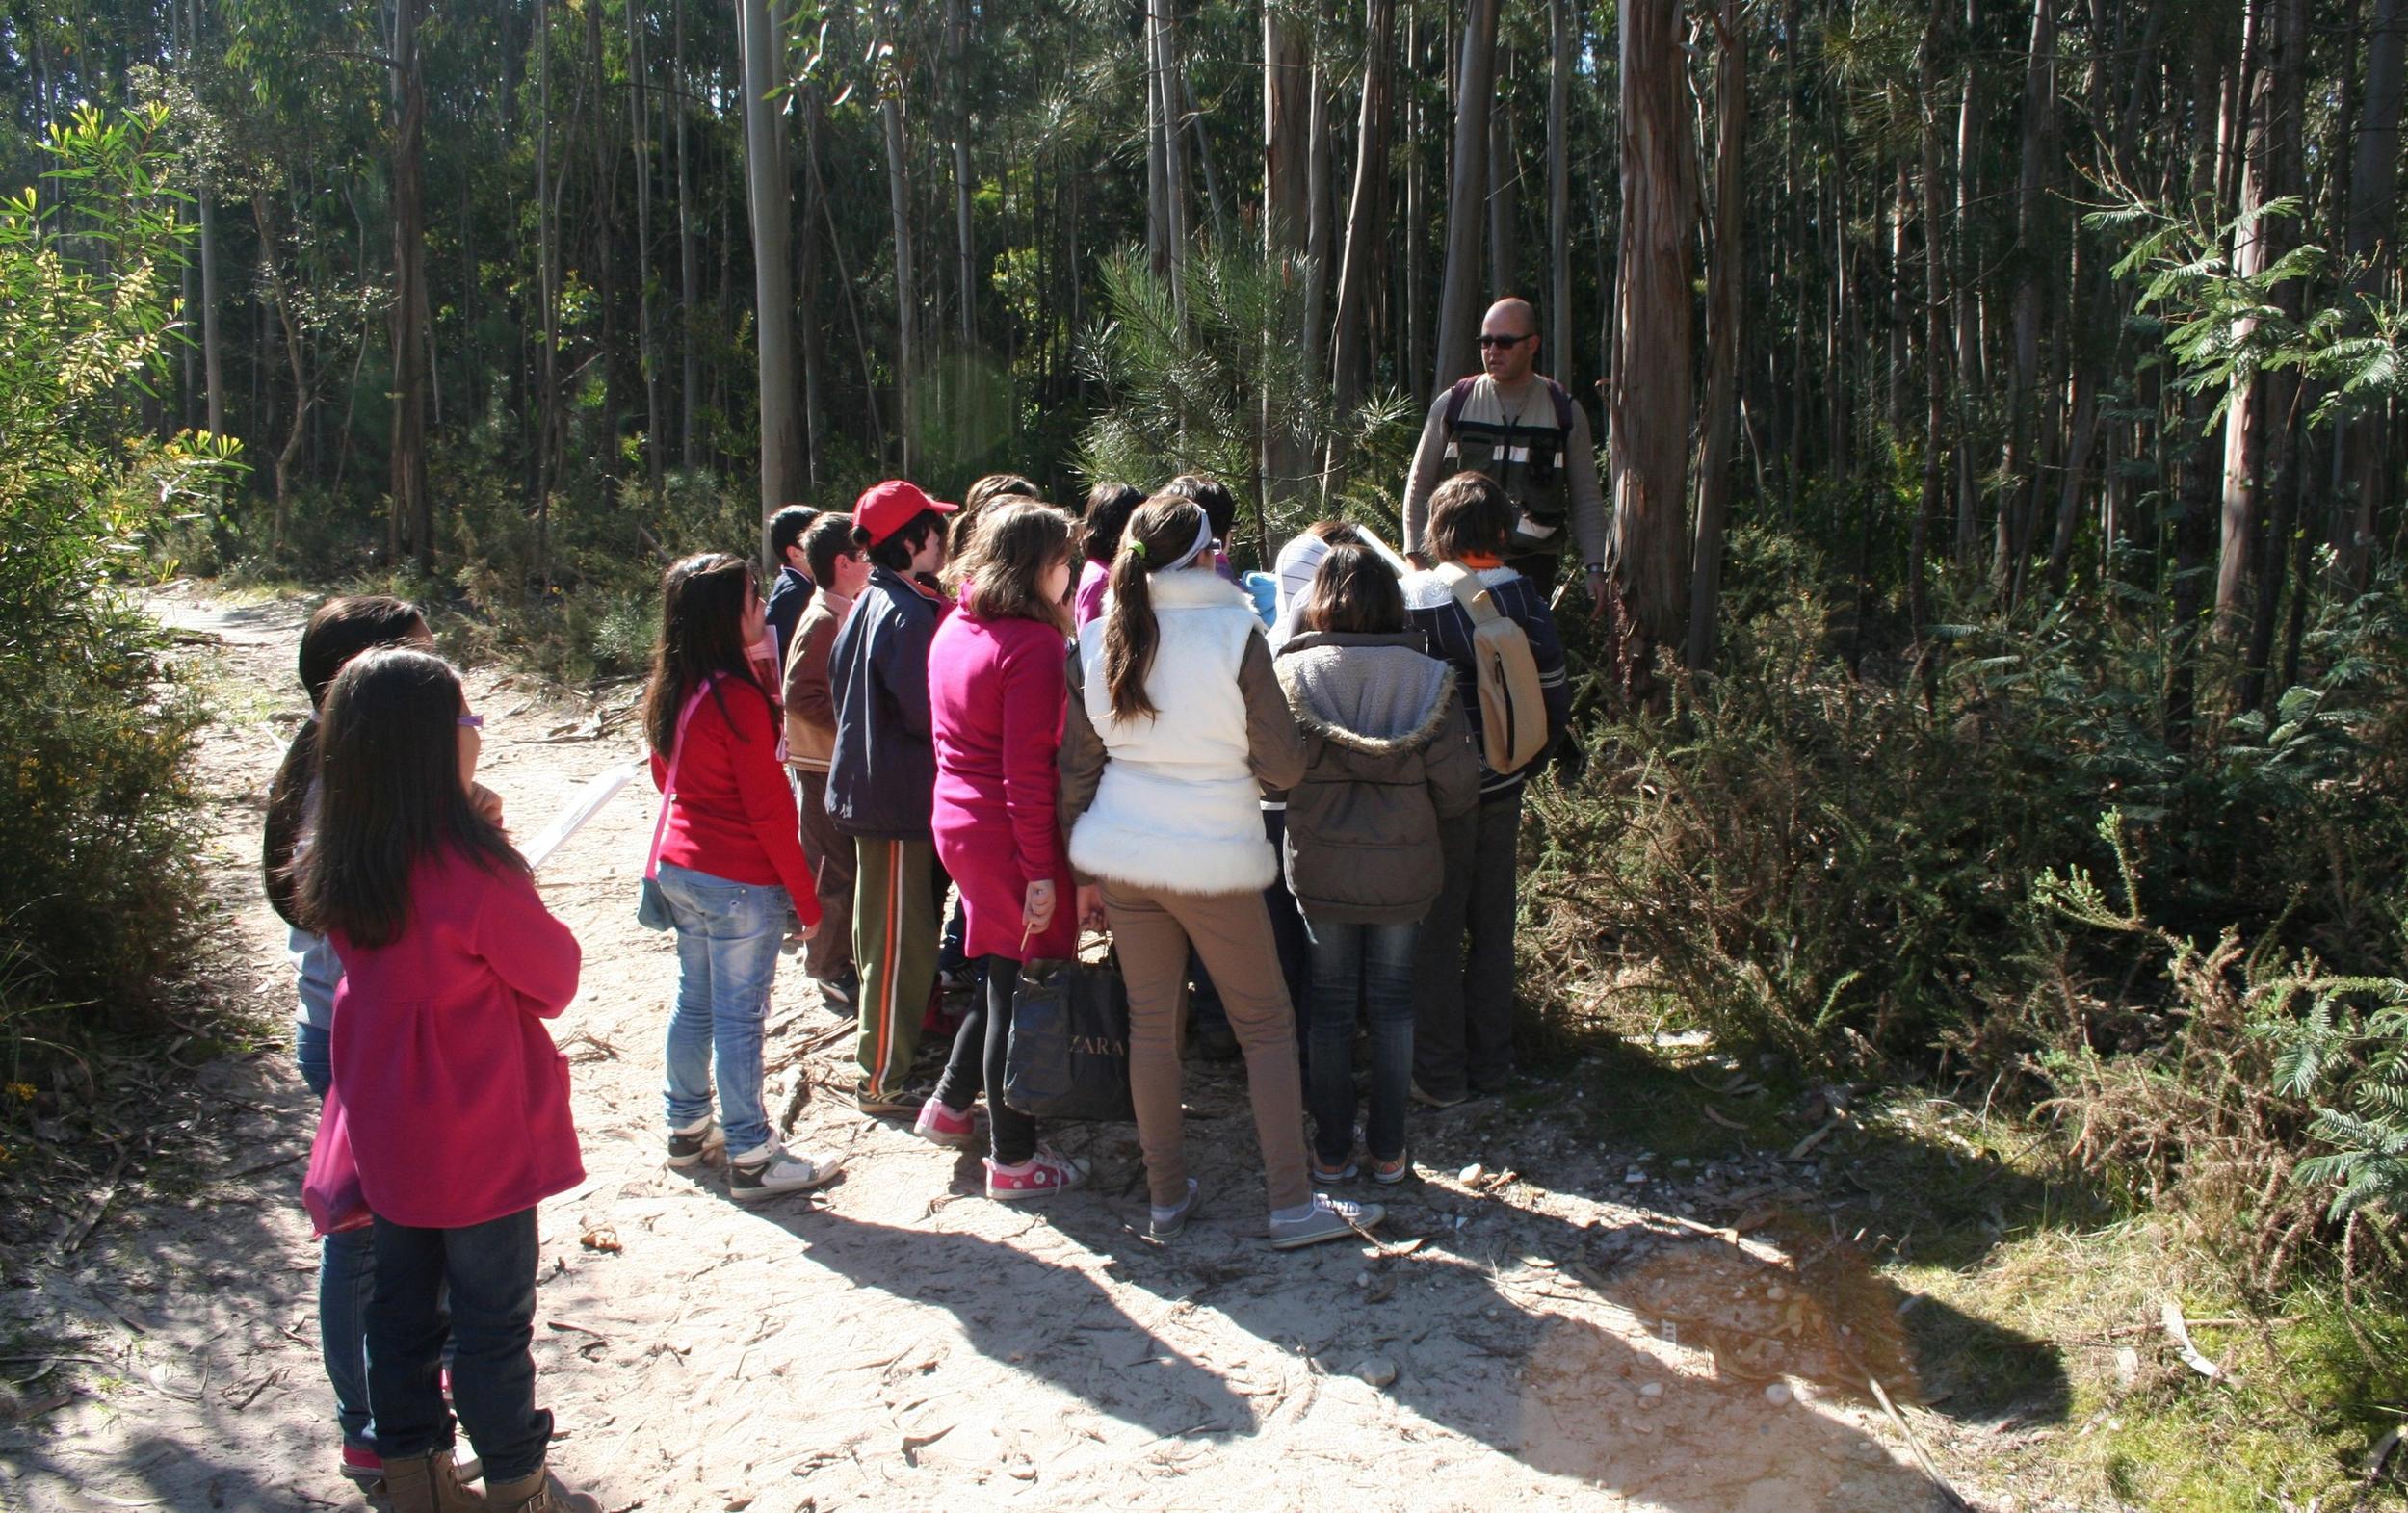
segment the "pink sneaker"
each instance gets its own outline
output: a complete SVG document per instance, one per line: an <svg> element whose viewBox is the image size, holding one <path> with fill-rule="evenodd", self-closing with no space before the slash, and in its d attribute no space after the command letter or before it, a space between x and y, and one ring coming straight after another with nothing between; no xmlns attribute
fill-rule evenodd
<svg viewBox="0 0 2408 1513"><path fill-rule="evenodd" d="M346 1441L341 1448L340 1472L355 1485L364 1496L383 1497L383 1469L380 1457L372 1449Z"/></svg>
<svg viewBox="0 0 2408 1513"><path fill-rule="evenodd" d="M932 1143L951 1148L968 1148L979 1142L975 1108L957 1112L947 1108L935 1096L930 1096L922 1106L914 1125L914 1135Z"/></svg>
<svg viewBox="0 0 2408 1513"><path fill-rule="evenodd" d="M1018 1201L1044 1197L1085 1185L1090 1172L1086 1162L1075 1158L1065 1158L1040 1146L1029 1161L1012 1165L998 1164L990 1157L984 1160L986 1196L997 1201Z"/></svg>

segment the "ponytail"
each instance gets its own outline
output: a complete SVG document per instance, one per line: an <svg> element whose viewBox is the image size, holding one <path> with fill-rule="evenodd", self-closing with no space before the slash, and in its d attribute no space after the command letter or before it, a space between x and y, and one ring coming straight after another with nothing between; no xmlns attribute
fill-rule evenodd
<svg viewBox="0 0 2408 1513"><path fill-rule="evenodd" d="M1159 627L1151 606L1150 580L1153 572L1182 558L1205 525L1202 509L1195 504L1178 495L1159 494L1146 501L1130 519L1110 572L1110 604L1102 636L1103 665L1109 704L1113 717L1126 720L1160 713L1145 691L1159 640Z"/></svg>

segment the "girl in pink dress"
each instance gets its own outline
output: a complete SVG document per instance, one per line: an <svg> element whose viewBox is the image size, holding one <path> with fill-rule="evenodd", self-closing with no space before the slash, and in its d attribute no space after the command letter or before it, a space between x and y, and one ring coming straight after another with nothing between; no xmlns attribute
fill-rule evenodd
<svg viewBox="0 0 2408 1513"><path fill-rule="evenodd" d="M991 505L952 574L961 604L935 632L929 658L929 700L936 765L931 829L936 856L959 889L966 915L966 953L985 960L983 1002L963 1020L944 1078L920 1113L916 1132L941 1145L974 1144L973 1104L982 1087L988 1095L990 1142L984 1164L987 1196L1008 1201L1041 1197L1084 1184L1088 1167L1041 1146L1034 1118L1008 1108L1001 1096L1014 995L1023 961L1071 957L1076 948L1073 885L1056 817L1056 760L1063 720L1073 521L1048 505L1013 500Z"/></svg>

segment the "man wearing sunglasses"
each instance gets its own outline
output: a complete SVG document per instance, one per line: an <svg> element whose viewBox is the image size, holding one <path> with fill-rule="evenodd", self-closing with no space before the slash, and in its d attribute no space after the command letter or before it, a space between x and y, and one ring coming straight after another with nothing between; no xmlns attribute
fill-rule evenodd
<svg viewBox="0 0 2408 1513"><path fill-rule="evenodd" d="M1436 397L1406 481L1403 508L1404 541L1418 563L1430 495L1438 483L1458 471L1482 471L1502 485L1514 506L1516 520L1503 562L1531 580L1545 595L1553 593L1567 550L1578 550L1592 606L1603 604L1607 519L1597 475L1595 449L1586 415L1558 383L1534 372L1540 346L1535 310L1520 298L1505 298L1488 308L1479 337L1482 372L1462 379Z"/></svg>

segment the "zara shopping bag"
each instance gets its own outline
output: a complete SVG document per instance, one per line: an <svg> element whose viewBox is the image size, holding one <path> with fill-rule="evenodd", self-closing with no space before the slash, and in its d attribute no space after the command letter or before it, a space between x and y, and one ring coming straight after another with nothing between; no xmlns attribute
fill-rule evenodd
<svg viewBox="0 0 2408 1513"><path fill-rule="evenodd" d="M1112 964L1090 965L1075 960L1038 960L1024 964L1014 1003L1003 1095L1009 1107L1041 1119L1126 1121L1134 1118L1129 1083L1129 1004L1120 974Z"/></svg>

